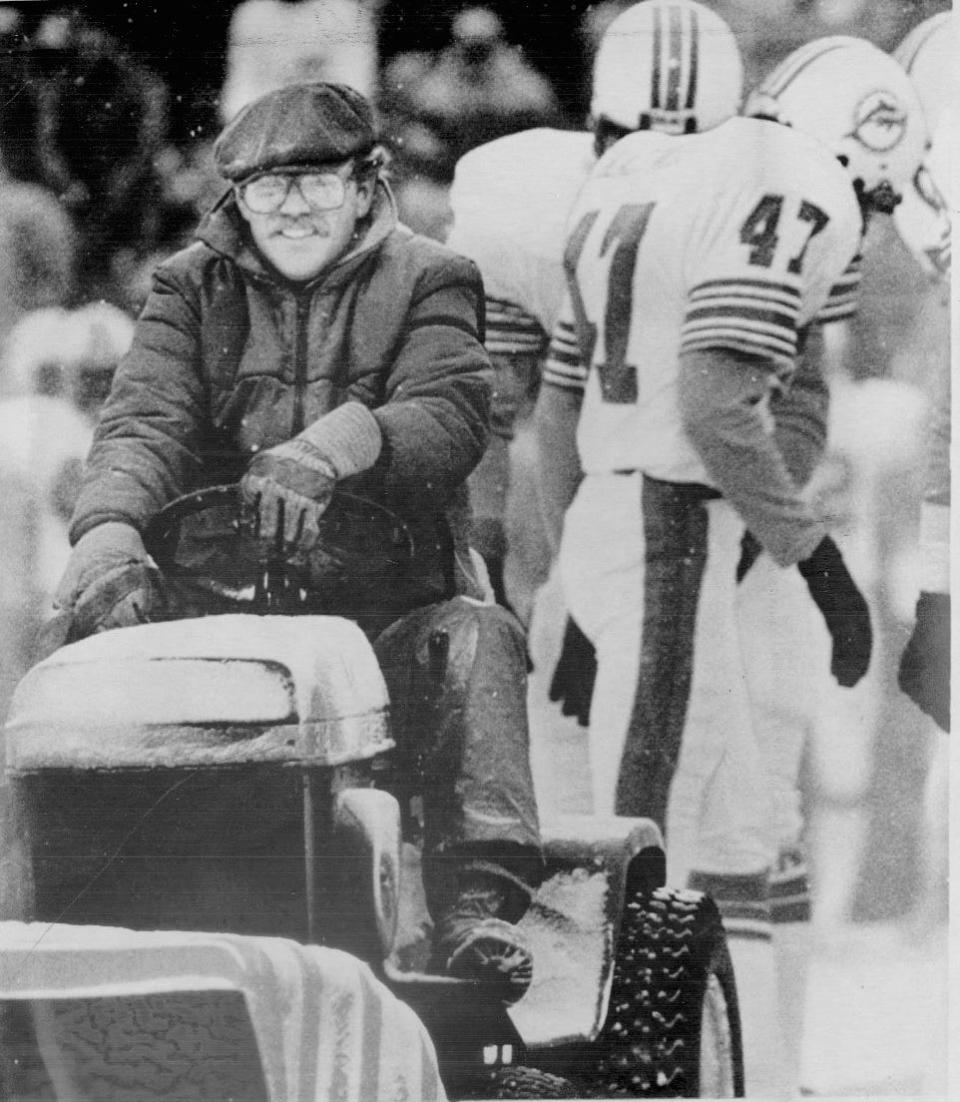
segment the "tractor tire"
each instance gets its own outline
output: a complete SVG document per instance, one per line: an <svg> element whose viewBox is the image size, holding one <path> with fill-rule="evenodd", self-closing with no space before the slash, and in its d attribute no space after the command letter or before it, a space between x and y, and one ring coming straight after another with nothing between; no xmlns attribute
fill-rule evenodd
<svg viewBox="0 0 960 1102"><path fill-rule="evenodd" d="M486 1099L572 1099L578 1097L577 1091L569 1080L531 1067L518 1066L501 1068L491 1073L481 1096Z"/></svg>
<svg viewBox="0 0 960 1102"><path fill-rule="evenodd" d="M719 912L710 898L696 891L661 888L638 892L627 903L619 937L607 1019L594 1047L600 1051L596 1074L587 1085L595 1097L661 1098L742 1097L744 1092L742 1047L735 980Z"/></svg>
<svg viewBox="0 0 960 1102"><path fill-rule="evenodd" d="M371 788L342 790L335 799L333 842L329 853L335 866L336 906L325 922L329 943L348 951L371 963L380 963L393 949L397 931L401 869L400 852L400 812L395 798L384 791Z"/></svg>

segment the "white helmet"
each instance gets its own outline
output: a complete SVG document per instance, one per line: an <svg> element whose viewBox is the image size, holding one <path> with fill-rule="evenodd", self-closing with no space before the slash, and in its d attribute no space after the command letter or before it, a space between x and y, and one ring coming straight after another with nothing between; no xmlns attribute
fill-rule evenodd
<svg viewBox="0 0 960 1102"><path fill-rule="evenodd" d="M920 98L931 140L931 148L914 178L914 191L905 193L905 200L895 213L896 228L923 268L934 275L949 273L951 250L951 196L956 193L951 167L960 162L960 144L957 137L958 104L960 100L960 85L956 73L956 26L950 12L944 12L922 21L904 39L893 55L908 74Z"/></svg>
<svg viewBox="0 0 960 1102"><path fill-rule="evenodd" d="M942 115L956 100L958 93L958 81L955 73L957 49L957 41L951 12L941 12L918 24L904 39L892 55L908 73L920 98L928 128L931 134L937 129Z"/></svg>
<svg viewBox="0 0 960 1102"><path fill-rule="evenodd" d="M591 112L594 121L605 120L630 131L650 129L675 134L708 130L738 113L742 97L743 67L737 41L727 25L714 11L693 0L647 0L623 11L606 29L594 60Z"/></svg>
<svg viewBox="0 0 960 1102"><path fill-rule="evenodd" d="M929 140L918 96L903 68L889 55L865 39L845 36L832 36L814 40L794 51L750 94L745 111L747 115L771 118L813 136L831 149L847 169L863 206L889 213L901 199L922 159Z"/></svg>

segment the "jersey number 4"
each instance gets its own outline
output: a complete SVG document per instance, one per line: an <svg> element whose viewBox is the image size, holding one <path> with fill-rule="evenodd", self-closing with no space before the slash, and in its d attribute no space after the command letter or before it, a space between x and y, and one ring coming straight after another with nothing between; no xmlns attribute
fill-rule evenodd
<svg viewBox="0 0 960 1102"><path fill-rule="evenodd" d="M784 196L768 193L761 198L742 225L740 232L740 242L750 248L748 259L751 265L767 268L772 265L780 237L778 231L784 204ZM813 238L825 228L830 217L814 204L806 200L801 200L797 216L800 221L810 224L810 229L798 253L787 261L787 271L792 274L800 274L807 249Z"/></svg>
<svg viewBox="0 0 960 1102"><path fill-rule="evenodd" d="M639 246L655 203L622 205L607 226L600 245L599 256L603 257L615 246L609 267L603 326L605 360L597 367L603 400L614 403L635 403L638 395L636 367L625 362L633 309L633 275ZM592 363L598 327L588 319L576 276L576 268L588 236L600 212L591 210L583 216L568 240L564 255L564 264L575 315L582 357L586 363Z"/></svg>

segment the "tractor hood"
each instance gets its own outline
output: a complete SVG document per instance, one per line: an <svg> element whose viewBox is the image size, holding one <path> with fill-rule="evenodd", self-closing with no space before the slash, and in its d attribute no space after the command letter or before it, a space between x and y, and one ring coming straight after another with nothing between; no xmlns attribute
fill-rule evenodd
<svg viewBox="0 0 960 1102"><path fill-rule="evenodd" d="M5 729L7 768L15 773L50 768L97 769L230 765L248 762L280 762L328 765L369 758L389 748L387 690L373 651L360 629L348 619L323 616L282 617L234 614L128 628L102 633L62 648L31 670L17 686Z"/></svg>

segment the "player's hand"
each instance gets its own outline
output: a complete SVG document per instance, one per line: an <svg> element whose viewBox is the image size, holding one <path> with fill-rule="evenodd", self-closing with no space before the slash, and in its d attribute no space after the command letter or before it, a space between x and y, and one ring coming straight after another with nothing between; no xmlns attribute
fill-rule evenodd
<svg viewBox="0 0 960 1102"><path fill-rule="evenodd" d="M589 725L589 715L597 667L595 649L593 645L582 632L572 617L568 616L560 655L555 667L549 690L549 700L561 703L562 714L566 716L576 716L579 725L585 727Z"/></svg>
<svg viewBox="0 0 960 1102"><path fill-rule="evenodd" d="M741 552L736 571L736 583L740 584L756 560L763 551L763 547L753 534L749 530L745 530L741 542Z"/></svg>
<svg viewBox="0 0 960 1102"><path fill-rule="evenodd" d="M917 602L913 632L901 656L898 674L898 684L904 693L946 733L950 730L950 681L951 675L950 640L951 601L948 593L921 592Z"/></svg>
<svg viewBox="0 0 960 1102"><path fill-rule="evenodd" d="M270 539L279 534L287 547L309 552L319 538L319 521L331 500L337 480L336 470L323 452L301 435L280 445L262 452L255 456L240 484L244 526L255 535Z"/></svg>
<svg viewBox="0 0 960 1102"><path fill-rule="evenodd" d="M831 672L841 686L852 687L864 676L869 666L872 649L872 631L869 611L866 601L848 571L838 548L831 537L825 536L809 558L796 564L825 620L833 641Z"/></svg>
<svg viewBox="0 0 960 1102"><path fill-rule="evenodd" d="M92 529L75 544L54 600L55 606L70 614L70 639L77 639L115 628L135 625L165 614L167 602L161 575L148 556L139 533L129 524L109 521Z"/></svg>

